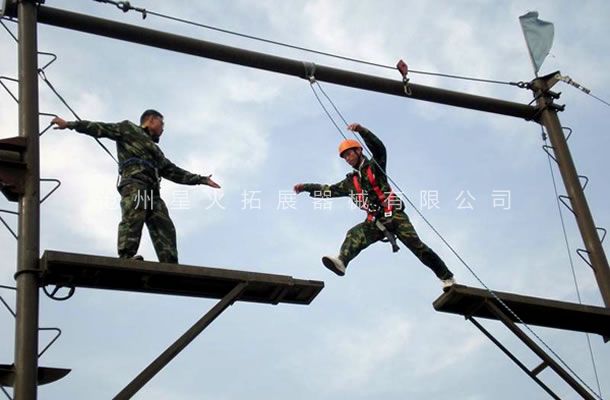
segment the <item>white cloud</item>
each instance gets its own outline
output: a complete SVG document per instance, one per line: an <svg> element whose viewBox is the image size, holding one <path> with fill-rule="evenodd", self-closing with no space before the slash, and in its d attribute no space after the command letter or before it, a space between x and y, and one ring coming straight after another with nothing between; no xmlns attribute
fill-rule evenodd
<svg viewBox="0 0 610 400"><path fill-rule="evenodd" d="M368 386L374 374L378 373L379 368L404 353L411 343L412 327L410 322L403 317L396 315L386 315L373 323L374 327L367 330L356 330L352 327L347 327L329 332L326 347L332 352L331 357L334 361L330 367L331 371L341 371L329 384L335 390L339 392L352 391L356 392Z"/></svg>

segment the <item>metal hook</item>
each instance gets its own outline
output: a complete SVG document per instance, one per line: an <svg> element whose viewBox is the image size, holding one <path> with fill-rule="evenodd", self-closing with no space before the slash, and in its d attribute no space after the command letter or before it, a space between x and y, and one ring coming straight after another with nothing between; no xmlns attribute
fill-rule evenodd
<svg viewBox="0 0 610 400"><path fill-rule="evenodd" d="M403 83L404 91L407 96L411 96L412 95L412 91L410 86L409 83L409 79L405 77L403 79Z"/></svg>

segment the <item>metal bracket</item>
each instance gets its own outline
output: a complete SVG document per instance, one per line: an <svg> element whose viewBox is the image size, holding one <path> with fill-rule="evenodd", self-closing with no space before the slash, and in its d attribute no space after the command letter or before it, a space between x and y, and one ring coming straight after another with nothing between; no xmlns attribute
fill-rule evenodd
<svg viewBox="0 0 610 400"><path fill-rule="evenodd" d="M566 200L566 199L570 200L572 199L568 196L564 195L559 195L558 197L561 202L575 215L576 215L575 212L571 206Z"/></svg>
<svg viewBox="0 0 610 400"><path fill-rule="evenodd" d="M18 240L18 236L17 234L4 219L1 215L0 218L0 222L7 228L14 238ZM2 209L0 209L0 213L6 213L14 215L19 215L19 213L14 211Z"/></svg>
<svg viewBox="0 0 610 400"><path fill-rule="evenodd" d="M566 383L585 400L596 400L587 389L586 389L573 377L564 369L514 323L497 305L491 302L487 302L487 309L493 314L516 336L535 354L542 360L542 364L530 371L525 371L530 377L538 383L553 397L559 399L559 397L555 397L553 392L550 392L547 387L540 382L536 375L542 371L542 369L549 367ZM514 356L508 356L516 362ZM522 363L516 363L523 369ZM500 348L508 355L506 350L501 347ZM491 340L498 345L497 340Z"/></svg>
<svg viewBox="0 0 610 400"><path fill-rule="evenodd" d="M557 159L555 157L549 150L549 149L553 149L553 147L545 144L545 145L542 146L542 148L548 156L552 158L556 163L558 163Z"/></svg>
<svg viewBox="0 0 610 400"><path fill-rule="evenodd" d="M73 286L66 286L58 285L50 292L48 291L46 286L43 286L43 290L46 295L50 298L57 301L64 301L69 299L74 295L75 291L75 287ZM61 288L66 288L68 289L68 293L66 295L62 296L58 296L57 293Z"/></svg>
<svg viewBox="0 0 610 400"><path fill-rule="evenodd" d="M8 15L8 11L12 10L16 5L17 1L15 0L0 0L0 17L3 17L4 15Z"/></svg>
<svg viewBox="0 0 610 400"><path fill-rule="evenodd" d="M40 181L43 182L55 182L56 186L43 197L40 201L41 204L55 192L61 185L61 181L57 179L53 178L41 178Z"/></svg>
<svg viewBox="0 0 610 400"><path fill-rule="evenodd" d="M20 196L24 194L24 185L26 170L26 163L22 161L26 146L27 140L23 137L15 137L0 140L0 190L6 197L10 201L17 202Z"/></svg>
<svg viewBox="0 0 610 400"><path fill-rule="evenodd" d="M135 378L122 390L113 398L116 400L131 399L135 393L136 393L181 351L189 344L226 309L234 303L248 286L248 281L243 281L237 285L228 293L211 309L158 357Z"/></svg>
<svg viewBox="0 0 610 400"><path fill-rule="evenodd" d="M595 268L594 267L588 258L583 255L585 254L589 255L590 253L589 251L585 249L580 248L576 250L576 252L583 261L585 261L595 272Z"/></svg>
<svg viewBox="0 0 610 400"><path fill-rule="evenodd" d="M603 232L602 237L600 240L601 243L603 243L607 234L607 230L605 228L601 227L596 227L597 230Z"/></svg>
<svg viewBox="0 0 610 400"><path fill-rule="evenodd" d="M592 268L595 273L595 268L592 264L589 257L590 253L587 249L580 248L576 250L576 252L580 258ZM596 230L602 232L602 236L599 243L603 243L607 234L607 230L605 228L601 227L596 227ZM586 253L587 257L584 257Z"/></svg>
<svg viewBox="0 0 610 400"><path fill-rule="evenodd" d="M549 104L548 107L556 111L564 111L565 109L565 104L560 105L553 102L554 103ZM558 98L560 94L557 94L557 96Z"/></svg>
<svg viewBox="0 0 610 400"><path fill-rule="evenodd" d="M561 400L547 385L538 378L538 373L537 369L530 371L528 367L524 364L507 348L487 330L474 318L470 318L469 320L489 339L506 355L533 380L549 394L553 399L557 400Z"/></svg>
<svg viewBox="0 0 610 400"><path fill-rule="evenodd" d="M584 184L581 185L583 191L584 191L589 182L589 178L587 176L583 175L578 175L578 177L580 180L584 180Z"/></svg>

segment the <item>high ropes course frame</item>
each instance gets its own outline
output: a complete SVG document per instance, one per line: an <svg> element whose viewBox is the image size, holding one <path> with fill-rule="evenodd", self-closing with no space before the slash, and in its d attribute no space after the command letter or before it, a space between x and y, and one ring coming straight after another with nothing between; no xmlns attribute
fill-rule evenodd
<svg viewBox="0 0 610 400"><path fill-rule="evenodd" d="M605 307L588 306L455 285L433 302L435 310L463 315L474 324L552 397L559 399L537 376L549 366L584 399L596 399L590 388L585 388L518 327L516 323L537 325L600 334L606 342L610 336L610 269L558 116L564 107L553 102L560 96L551 90L558 81L558 73L536 78L526 86L533 91L535 106L457 92L410 83L408 92L403 82L275 56L48 7L35 0L3 0L4 14L18 21L18 70L19 76L18 137L0 140L0 189L8 199L19 203L17 271L15 275L17 295L16 302L15 359L13 365L0 365L0 385L13 386L15 399L37 399L37 386L63 377L69 370L38 367L39 288L47 285L123 290L220 299L218 303L117 395L116 399L130 398L223 311L237 300L273 304L284 302L308 305L323 288L324 282L295 279L287 276L148 262L140 262L104 257L48 251L40 259L40 186L37 23L44 24L283 74L310 79L314 71L316 80L349 87L524 119L544 126L550 138L551 146L561 174ZM543 361L531 371L478 323L475 317L500 320Z"/></svg>

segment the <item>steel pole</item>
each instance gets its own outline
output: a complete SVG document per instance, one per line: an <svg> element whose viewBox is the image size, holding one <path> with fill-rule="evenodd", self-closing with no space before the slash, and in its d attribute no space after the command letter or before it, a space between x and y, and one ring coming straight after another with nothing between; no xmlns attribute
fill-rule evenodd
<svg viewBox="0 0 610 400"><path fill-rule="evenodd" d="M319 65L315 65L315 71L308 71L312 65L300 61L223 45L145 28L44 6L40 6L38 12L38 22L55 26L178 52L299 77L308 79L308 72L314 72L316 80L377 92L406 97L402 81L378 77ZM531 106L497 99L457 92L415 84L410 84L412 94L408 98L521 118L531 120L536 114L536 109Z"/></svg>
<svg viewBox="0 0 610 400"><path fill-rule="evenodd" d="M37 396L39 294L39 256L40 202L39 181L40 175L39 152L39 140L37 58L37 7L34 0L21 0L18 5L19 26L18 31L19 38L18 51L19 89L19 135L28 139L24 155L27 171L25 176L24 193L19 199L18 246L17 271L15 276L17 288L15 342L15 375L14 396L16 400L34 400Z"/></svg>
<svg viewBox="0 0 610 400"><path fill-rule="evenodd" d="M540 121L546 128L563 181L586 249L606 308L610 308L610 268L579 178L562 128L553 101L552 95L549 91L550 87L555 82L553 77L544 79L537 79L533 83L538 104L541 110Z"/></svg>

